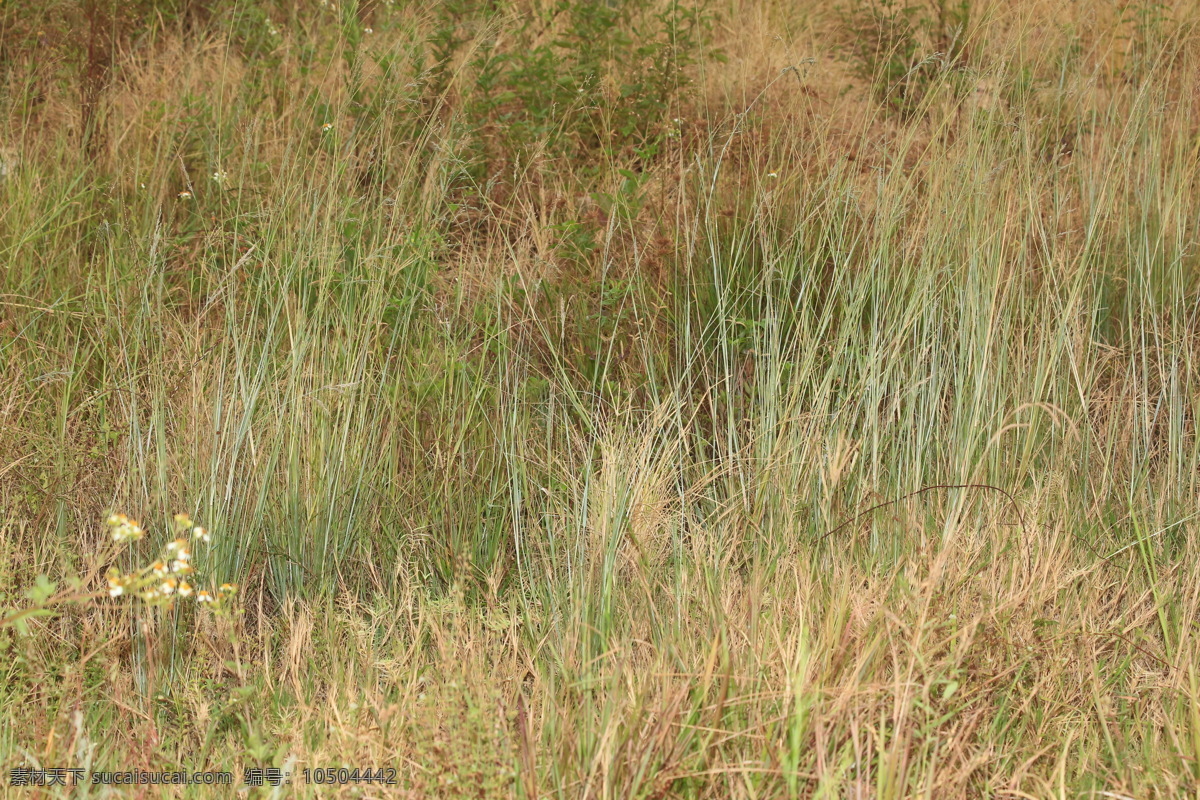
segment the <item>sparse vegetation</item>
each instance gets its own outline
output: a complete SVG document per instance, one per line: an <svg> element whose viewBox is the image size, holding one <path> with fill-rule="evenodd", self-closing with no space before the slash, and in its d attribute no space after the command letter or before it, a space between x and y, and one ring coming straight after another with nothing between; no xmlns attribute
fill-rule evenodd
<svg viewBox="0 0 1200 800"><path fill-rule="evenodd" d="M800 2L244 2L61 2L0 10L0 769L11 796L75 796L70 788L8 786L14 768L170 771L289 769L295 796L598 798L1196 797L1200 792L1200 360L1200 43L1195 5L1182 2ZM154 575L160 536L113 555L110 508L191 538L193 517L215 533L202 550L227 614L130 598L174 575ZM302 770L342 769L395 769L396 783L305 784ZM229 797L230 787L138 788L136 796Z"/></svg>

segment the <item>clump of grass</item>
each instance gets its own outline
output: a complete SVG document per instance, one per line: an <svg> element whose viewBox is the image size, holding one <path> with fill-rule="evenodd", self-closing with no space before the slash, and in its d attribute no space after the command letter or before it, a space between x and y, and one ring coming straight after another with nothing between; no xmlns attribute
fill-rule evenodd
<svg viewBox="0 0 1200 800"><path fill-rule="evenodd" d="M721 10L687 4L587 9L568 3L553 25L585 26L571 41L538 40L515 5L451 4L434 15L399 3L298 9L215 5L197 28L157 27L142 50L115 58L104 100L122 112L89 158L73 138L78 97L44 76L5 91L1 113L18 151L0 185L0 591L7 606L58 598L58 585L99 600L1 632L0 762L95 769L397 768L396 781L362 788L378 794L546 797L1186 796L1200 779L1200 695L1196 678L1197 300L1196 37L1186 10L1104 16L1064 29L1043 20L1032 3L972 8L963 25L902 29L903 92L888 64L848 65L830 33L846 20L804 6L805 27L792 29L791 5L724 15L705 38L665 35L662 21ZM131 557L104 583L109 558L86 557L134 535L131 520L97 538L98 497L119 495L127 507L169 507L181 498L222 535L203 547L209 573L237 577L240 615L190 614L174 566L199 545L189 519L178 525L171 552ZM613 104L567 108L555 98L582 81ZM953 68L911 71L931 52L956 52ZM505 143L502 121L531 125L535 136ZM138 595L173 609L101 601Z"/></svg>

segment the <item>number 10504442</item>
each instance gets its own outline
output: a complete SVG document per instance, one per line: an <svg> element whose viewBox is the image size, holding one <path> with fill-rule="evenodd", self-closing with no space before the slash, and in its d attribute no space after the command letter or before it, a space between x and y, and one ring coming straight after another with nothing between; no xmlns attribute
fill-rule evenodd
<svg viewBox="0 0 1200 800"><path fill-rule="evenodd" d="M341 768L327 767L323 768L303 769L304 781L309 784L332 785L338 785L356 783L372 783L388 785L396 785L397 770L393 768Z"/></svg>

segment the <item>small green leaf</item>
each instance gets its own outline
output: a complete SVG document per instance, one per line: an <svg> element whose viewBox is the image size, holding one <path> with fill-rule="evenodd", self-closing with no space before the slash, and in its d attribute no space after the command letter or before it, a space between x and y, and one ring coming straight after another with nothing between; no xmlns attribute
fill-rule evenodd
<svg viewBox="0 0 1200 800"><path fill-rule="evenodd" d="M54 593L57 587L56 583L48 579L46 575L42 574L37 577L35 585L25 592L25 596L29 598L33 603L39 605L45 603Z"/></svg>

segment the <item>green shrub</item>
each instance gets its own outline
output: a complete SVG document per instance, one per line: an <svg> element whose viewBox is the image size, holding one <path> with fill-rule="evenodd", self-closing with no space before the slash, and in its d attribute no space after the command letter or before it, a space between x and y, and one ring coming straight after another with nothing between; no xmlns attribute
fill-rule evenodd
<svg viewBox="0 0 1200 800"><path fill-rule="evenodd" d="M667 132L667 111L687 87L683 71L700 60L713 18L704 5L688 8L674 1L661 10L647 10L643 4L622 0L602 4L583 0L559 0L546 13L532 15L514 31L499 37L496 13L489 6L467 0L443 4L437 29L429 41L435 65L427 84L435 97L451 84L456 54L472 42L477 46L467 57L460 128L469 142L472 176L479 178L496 174L508 162L526 158L533 148L543 148L550 156L569 158L595 168L603 159L653 156Z"/></svg>
<svg viewBox="0 0 1200 800"><path fill-rule="evenodd" d="M846 35L841 48L851 62L857 76L868 82L875 98L889 110L908 120L916 116L924 99L944 72L962 67L968 61L967 32L971 18L971 0L933 0L928 4L914 3L909 0L853 0L851 6L839 8L840 19Z"/></svg>

